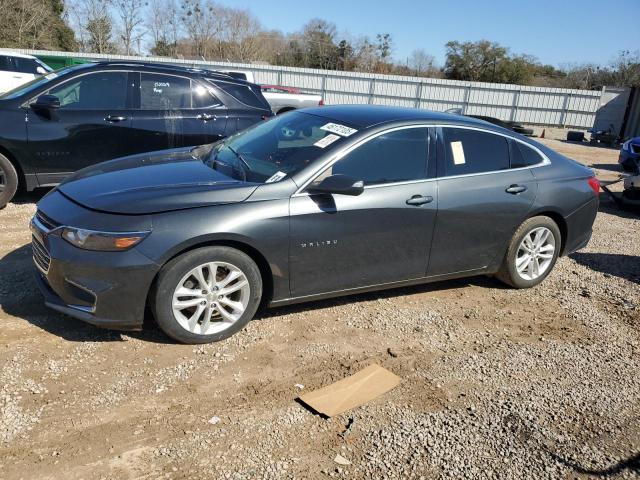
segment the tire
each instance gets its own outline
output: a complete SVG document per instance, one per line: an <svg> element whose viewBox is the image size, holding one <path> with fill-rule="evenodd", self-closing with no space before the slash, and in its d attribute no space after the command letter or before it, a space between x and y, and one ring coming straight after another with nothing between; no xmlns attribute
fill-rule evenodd
<svg viewBox="0 0 640 480"><path fill-rule="evenodd" d="M260 271L255 262L246 254L236 249L222 246L211 246L189 251L170 261L161 269L152 298L152 309L158 325L169 337L182 343L193 344L216 342L229 337L239 331L253 318L260 304L263 285ZM214 270L216 274L216 282L211 282ZM211 320L206 322L207 314ZM223 283L233 277L227 284Z"/></svg>
<svg viewBox="0 0 640 480"><path fill-rule="evenodd" d="M579 142L583 142L584 140L584 132L578 131L571 131L567 132L567 141Z"/></svg>
<svg viewBox="0 0 640 480"><path fill-rule="evenodd" d="M561 234L557 224L551 218L544 216L535 216L522 223L513 236L506 254L496 277L505 283L515 288L529 288L539 284L549 275L556 263L562 244ZM535 237L538 231L543 236L547 232L546 241L540 243L534 251L538 262L538 271L535 270L535 262L527 261L531 258L526 249L534 243L530 240L542 237ZM525 237L529 237L528 246L523 244ZM525 269L519 272L517 266L524 265ZM549 247L552 243L553 252Z"/></svg>
<svg viewBox="0 0 640 480"><path fill-rule="evenodd" d="M16 170L12 163L4 155L0 154L0 209L5 207L8 202L13 198L17 190L18 184L18 175Z"/></svg>

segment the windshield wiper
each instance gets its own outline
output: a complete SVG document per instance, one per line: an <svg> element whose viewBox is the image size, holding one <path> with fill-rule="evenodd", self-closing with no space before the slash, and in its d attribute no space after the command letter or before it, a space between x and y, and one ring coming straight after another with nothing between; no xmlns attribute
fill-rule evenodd
<svg viewBox="0 0 640 480"><path fill-rule="evenodd" d="M243 157L243 156L230 146L226 145L227 148L243 163L247 171L251 172L252 170L251 166L250 165Z"/></svg>

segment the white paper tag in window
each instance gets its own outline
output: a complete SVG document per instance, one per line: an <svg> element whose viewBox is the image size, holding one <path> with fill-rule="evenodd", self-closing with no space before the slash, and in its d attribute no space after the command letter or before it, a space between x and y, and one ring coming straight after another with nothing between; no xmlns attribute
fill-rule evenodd
<svg viewBox="0 0 640 480"><path fill-rule="evenodd" d="M286 177L287 173L280 171L278 171L266 180L265 183L271 183L279 181Z"/></svg>
<svg viewBox="0 0 640 480"><path fill-rule="evenodd" d="M340 124L332 123L328 123L321 127L320 129L346 137L347 137L357 132L357 130Z"/></svg>
<svg viewBox="0 0 640 480"><path fill-rule="evenodd" d="M466 164L464 151L462 143L463 142L457 141L450 143L451 148L453 157L454 165L461 165Z"/></svg>
<svg viewBox="0 0 640 480"><path fill-rule="evenodd" d="M314 146L321 147L319 148L324 148L331 144L340 138L338 135L330 134L314 143Z"/></svg>

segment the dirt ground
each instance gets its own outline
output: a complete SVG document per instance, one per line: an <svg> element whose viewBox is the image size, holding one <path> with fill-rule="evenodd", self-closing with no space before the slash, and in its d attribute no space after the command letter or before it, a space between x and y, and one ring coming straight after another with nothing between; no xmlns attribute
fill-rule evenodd
<svg viewBox="0 0 640 480"><path fill-rule="evenodd" d="M33 279L28 221L42 192L21 196L0 213L0 479L260 478L640 478L640 215L619 211L604 196L589 247L560 261L545 283L527 292L509 289L493 279L481 277L356 296L266 311L242 332L221 343L195 347L174 344L150 322L141 333L120 333L98 329L45 308ZM402 377L400 386L369 404L330 420L318 417L295 402L301 388L312 390L351 374L375 361ZM596 169L601 176L617 175L617 150L545 140L546 144ZM338 452L351 463L345 466L334 461Z"/></svg>

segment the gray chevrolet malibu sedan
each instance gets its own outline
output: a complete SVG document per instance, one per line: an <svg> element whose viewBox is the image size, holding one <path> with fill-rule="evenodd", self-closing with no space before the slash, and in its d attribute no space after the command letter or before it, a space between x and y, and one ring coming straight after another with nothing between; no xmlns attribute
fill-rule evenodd
<svg viewBox="0 0 640 480"><path fill-rule="evenodd" d="M365 106L335 106L291 112L256 125L215 144L139 155L102 163L76 173L42 199L31 223L33 255L46 305L89 323L115 329L140 329L148 306L160 327L171 337L185 343L213 342L228 337L248 323L262 304L272 306L474 275L494 275L515 289L536 286L550 273L558 257L586 246L598 208L598 183L589 169L528 138L479 120L421 110Z"/></svg>

